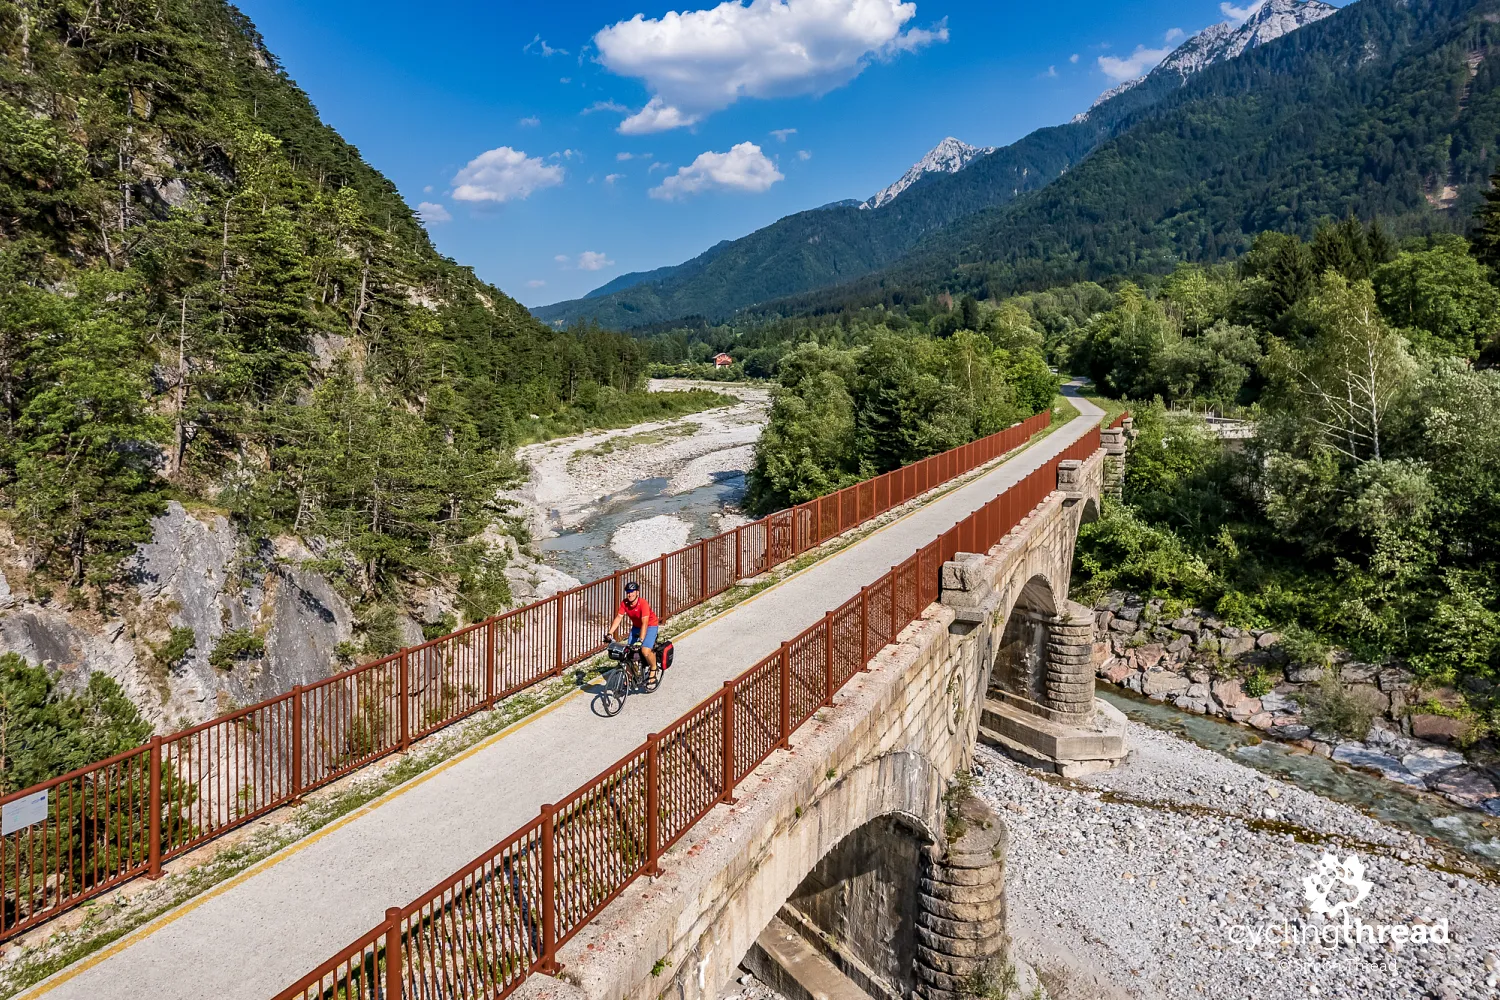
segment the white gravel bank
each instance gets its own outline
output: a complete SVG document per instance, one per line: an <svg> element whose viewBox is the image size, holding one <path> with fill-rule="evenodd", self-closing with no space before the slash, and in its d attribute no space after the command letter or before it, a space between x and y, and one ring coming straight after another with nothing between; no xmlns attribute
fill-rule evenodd
<svg viewBox="0 0 1500 1000"><path fill-rule="evenodd" d="M682 519L669 515L661 515L629 523L616 530L610 541L610 548L629 563L641 563L668 552L672 552L686 546L692 525Z"/></svg>
<svg viewBox="0 0 1500 1000"><path fill-rule="evenodd" d="M1178 738L1131 723L1131 757L1118 769L1074 784L1049 780L981 746L976 763L977 791L998 809L1010 828L1007 894L1017 957L1043 970L1055 996L1276 1000L1326 998L1465 1000L1496 996L1500 957L1500 889L1488 881L1439 870L1447 856L1419 838ZM1372 889L1351 913L1368 925L1448 925L1448 944L1297 944L1249 943L1255 933L1309 935L1327 922L1311 908L1303 882L1326 851L1361 858ZM1340 884L1330 899L1355 891Z"/></svg>

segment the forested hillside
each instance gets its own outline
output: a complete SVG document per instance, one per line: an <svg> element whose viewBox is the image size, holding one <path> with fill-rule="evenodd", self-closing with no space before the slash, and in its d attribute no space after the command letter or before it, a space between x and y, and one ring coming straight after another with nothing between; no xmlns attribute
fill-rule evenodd
<svg viewBox="0 0 1500 1000"><path fill-rule="evenodd" d="M781 304L791 310L892 299L915 290L968 290L983 297L1064 282L1169 271L1181 260L1208 262L1238 258L1258 232L1274 229L1307 237L1324 218L1381 216L1396 234L1464 230L1487 185L1500 135L1500 5L1493 0L1445 0L1416 4L1395 0L1360 0L1327 19L1195 76L1183 89L1155 103L1130 129L1105 144L1065 177L1006 208L988 210L931 235L903 261L863 281Z"/></svg>
<svg viewBox="0 0 1500 1000"><path fill-rule="evenodd" d="M0 502L34 595L68 594L72 606L110 604L124 557L150 535L148 521L172 498L222 509L252 539L285 531L320 540L323 564L356 594L391 595L409 580L461 580L473 615L491 612L502 596L473 540L495 518L494 491L513 473L512 446L537 432L620 420L679 404L636 394L645 367L636 344L616 334L551 332L511 299L438 253L395 188L325 124L240 13L220 0L0 0L0 422Z"/></svg>
<svg viewBox="0 0 1500 1000"><path fill-rule="evenodd" d="M1002 204L1051 182L1080 159L1105 135L1109 118L1037 131L1016 144L979 159L959 173L929 177L879 209L863 210L854 205L823 208L795 214L735 241L718 245L686 264L651 273L648 279L621 290L534 309L535 315L546 322L596 321L612 328L627 329L695 315L719 320L746 306L857 278L899 259L927 233L988 206Z"/></svg>
<svg viewBox="0 0 1500 1000"><path fill-rule="evenodd" d="M1447 233L1393 244L1380 229L1351 222L1321 227L1309 243L1276 232L1261 235L1239 268L1182 266L1164 281L1123 285L1106 308L1053 339L1052 350L1092 374L1105 392L1130 400L1139 433L1128 460L1123 504L1106 503L1105 517L1080 532L1077 582L1087 600L1114 586L1209 610L1234 625L1279 629L1294 657L1316 666L1337 646L1368 662L1405 661L1432 685L1459 685L1470 739L1500 732L1500 452L1500 279L1494 247L1500 231L1499 196L1483 214L1475 245ZM1167 408L1187 402L1242 406L1255 431L1250 441L1224 442L1198 421Z"/></svg>

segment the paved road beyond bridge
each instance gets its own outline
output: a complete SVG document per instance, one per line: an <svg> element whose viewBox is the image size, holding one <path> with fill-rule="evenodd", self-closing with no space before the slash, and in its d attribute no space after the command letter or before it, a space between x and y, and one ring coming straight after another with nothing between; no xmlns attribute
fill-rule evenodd
<svg viewBox="0 0 1500 1000"><path fill-rule="evenodd" d="M392 792L351 820L318 832L262 863L248 874L177 908L101 953L62 972L24 995L55 1000L266 1000L382 920L388 906L404 904L474 859L506 834L532 820L544 803L557 802L745 670L960 520L1044 465L1097 426L1102 410L1075 397L1081 416L996 467L679 638L676 665L658 693L630 699L621 717L605 720L594 714L587 694L573 694L508 733ZM1066 579L1048 578L1066 596Z"/></svg>

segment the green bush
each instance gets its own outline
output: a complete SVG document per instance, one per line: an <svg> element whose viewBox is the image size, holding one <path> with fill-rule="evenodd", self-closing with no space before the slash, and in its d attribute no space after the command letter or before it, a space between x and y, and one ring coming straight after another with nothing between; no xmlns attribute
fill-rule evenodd
<svg viewBox="0 0 1500 1000"><path fill-rule="evenodd" d="M1245 692L1252 697L1259 698L1269 694L1282 679L1282 672L1274 667L1260 666L1245 677L1243 684Z"/></svg>
<svg viewBox="0 0 1500 1000"><path fill-rule="evenodd" d="M196 635L191 627L172 627L167 640L162 644L151 647L157 663L164 668L170 669L179 665L196 644Z"/></svg>
<svg viewBox="0 0 1500 1000"><path fill-rule="evenodd" d="M0 654L0 793L11 793L138 745L150 737L151 729L114 680L98 672L90 675L86 687L76 694L57 690L55 677L43 667L32 665L15 653Z"/></svg>
<svg viewBox="0 0 1500 1000"><path fill-rule="evenodd" d="M1334 671L1329 669L1323 675L1316 686L1307 689L1306 704L1304 719L1315 731L1338 734L1348 739L1361 740L1368 735L1374 716L1371 708L1352 697Z"/></svg>
<svg viewBox="0 0 1500 1000"><path fill-rule="evenodd" d="M263 656L265 651L265 643L263 638L250 628L226 631L218 640L209 657L210 664L220 670L229 671L242 659L253 659Z"/></svg>

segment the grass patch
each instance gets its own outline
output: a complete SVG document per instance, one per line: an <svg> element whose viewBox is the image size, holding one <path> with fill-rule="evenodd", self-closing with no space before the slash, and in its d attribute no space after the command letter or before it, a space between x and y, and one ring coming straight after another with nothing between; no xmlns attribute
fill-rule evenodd
<svg viewBox="0 0 1500 1000"><path fill-rule="evenodd" d="M586 457L603 457L618 451L659 444L680 438L691 437L700 430L697 424L688 423L673 425L655 430L613 437L592 447L574 452L569 458L569 464Z"/></svg>
<svg viewBox="0 0 1500 1000"><path fill-rule="evenodd" d="M621 393L601 390L592 405L574 405L547 416L537 416L517 422L517 445L525 445L578 434L586 431L616 429L646 422L670 419L715 408L739 404L740 400L734 396L703 389L648 393Z"/></svg>

